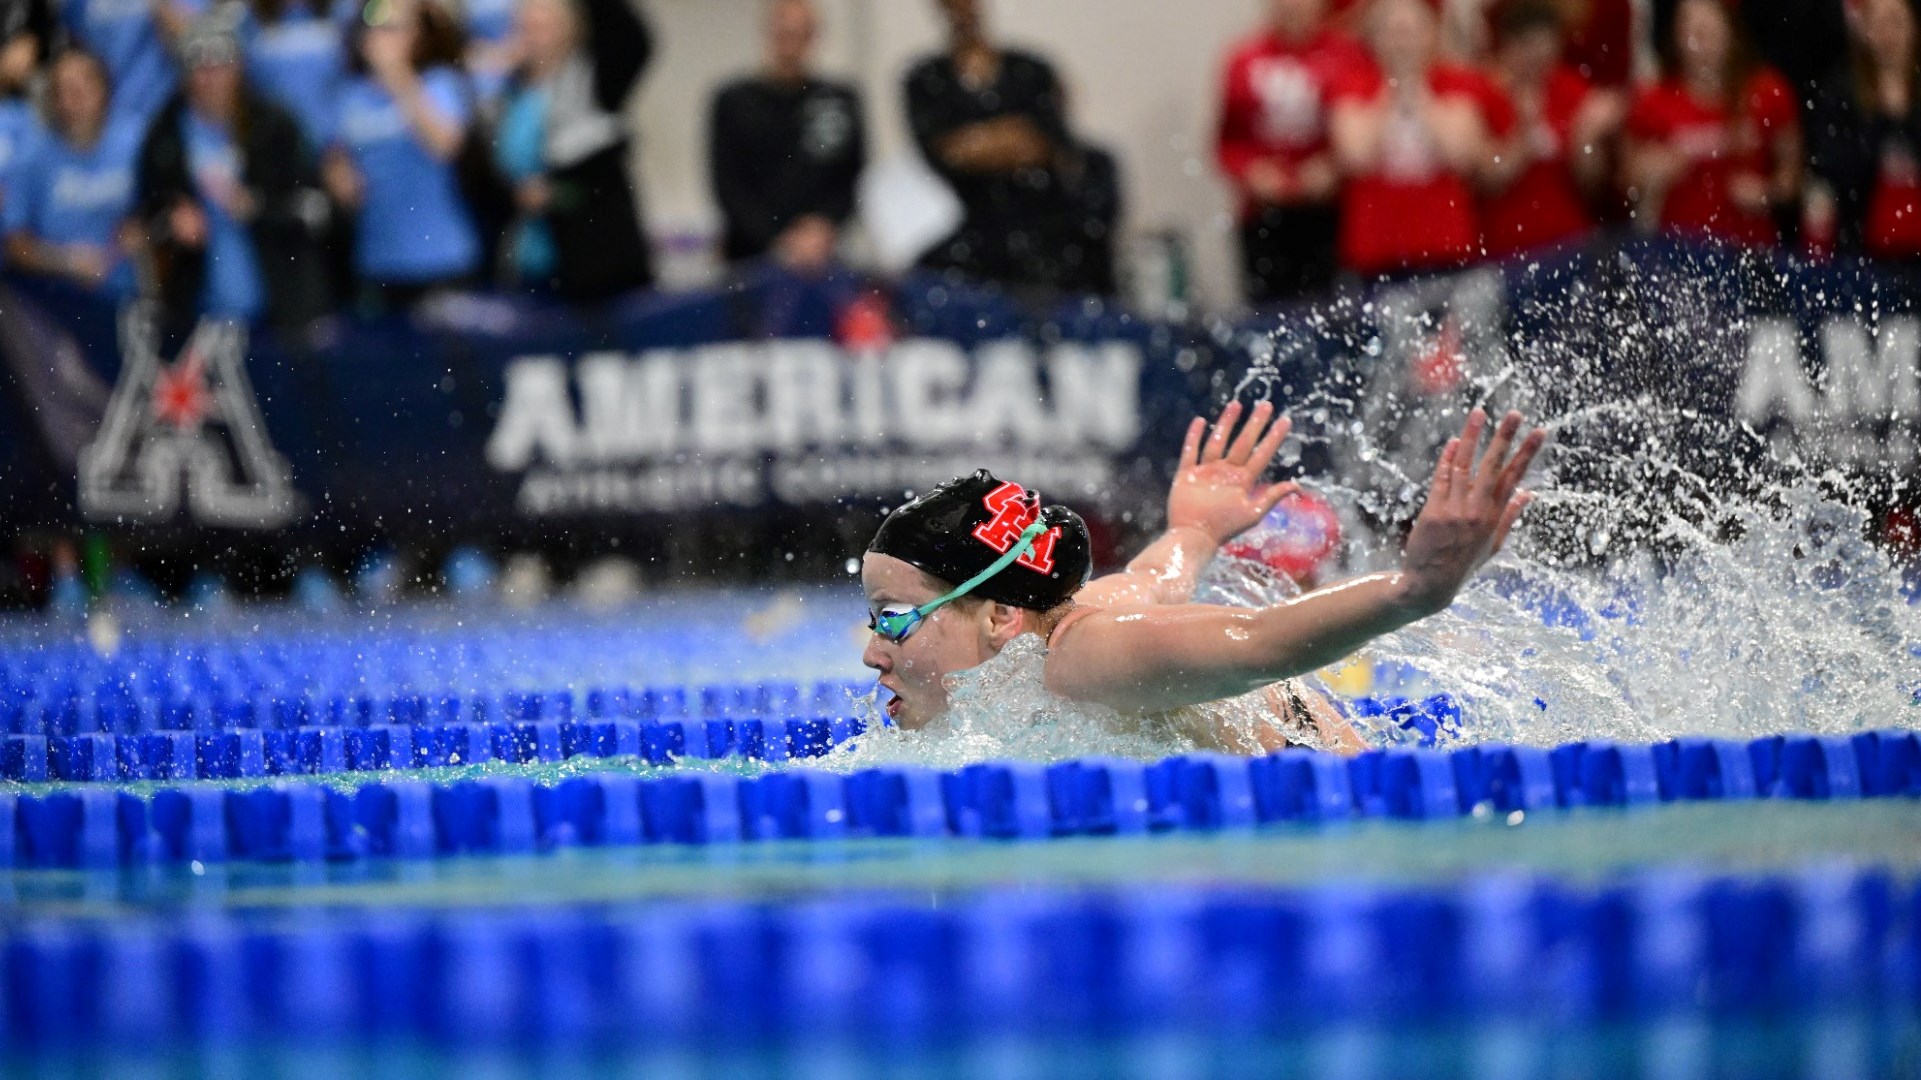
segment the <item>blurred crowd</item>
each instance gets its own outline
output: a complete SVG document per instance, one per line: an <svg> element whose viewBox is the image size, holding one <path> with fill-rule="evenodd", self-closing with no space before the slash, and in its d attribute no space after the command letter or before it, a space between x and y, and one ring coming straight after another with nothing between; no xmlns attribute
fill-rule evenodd
<svg viewBox="0 0 1921 1080"><path fill-rule="evenodd" d="M646 24L626 0L476 0L457 9L426 0L7 0L0 208L9 264L115 296L154 295L173 309L299 328L344 305L393 310L441 289L493 283L586 299L644 286L652 279L631 178L623 104L647 64L651 44Z"/></svg>
<svg viewBox="0 0 1921 1080"><path fill-rule="evenodd" d="M1817 258L1843 253L1910 263L1921 257L1921 177L1916 166L1918 123L1916 21L1909 0L1484 0L1271 0L1269 23L1235 49L1226 65L1217 145L1219 165L1239 194L1246 291L1257 302L1323 289L1342 274L1370 278L1428 272L1575 242L1604 227L1664 231L1752 247L1786 246Z"/></svg>
<svg viewBox="0 0 1921 1080"><path fill-rule="evenodd" d="M653 53L649 23L631 0L0 0L0 222L9 266L115 296L154 295L173 309L301 329L331 311L397 311L444 290L486 288L591 302L653 284L625 108ZM1261 304L1319 292L1339 281L1421 274L1575 241L1598 229L1633 227L1907 262L1921 259L1921 108L1912 0L1270 0L1263 23L1229 51L1221 77L1216 160L1237 198L1246 299ZM975 0L936 0L948 40L905 72L902 90L913 141L958 206L954 224L920 256L919 264L1013 285L1112 294L1122 185L1114 156L1075 133L1060 76L1046 57L999 42ZM816 272L837 263L868 159L860 94L816 70L818 13L807 0L769 0L763 11L764 63L716 91L707 124L724 258Z"/></svg>

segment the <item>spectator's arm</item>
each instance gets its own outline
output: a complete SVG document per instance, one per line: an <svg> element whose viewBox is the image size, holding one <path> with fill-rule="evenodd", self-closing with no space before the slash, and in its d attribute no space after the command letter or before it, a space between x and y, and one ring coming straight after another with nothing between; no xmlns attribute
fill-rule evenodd
<svg viewBox="0 0 1921 1080"><path fill-rule="evenodd" d="M1529 124L1523 117L1524 102L1513 99L1490 83L1484 112L1487 147L1486 158L1473 180L1484 193L1496 195L1507 190L1531 164L1532 157L1528 139Z"/></svg>
<svg viewBox="0 0 1921 1080"><path fill-rule="evenodd" d="M1387 115L1385 103L1357 98L1346 98L1335 103L1330 107L1329 124L1330 147L1336 164L1342 172L1352 175L1370 173L1378 165Z"/></svg>
<svg viewBox="0 0 1921 1080"><path fill-rule="evenodd" d="M992 173L1048 165L1059 143L1047 133L1044 123L1025 115L1007 115L974 122L957 117L947 98L952 90L925 64L909 73L906 91L909 125L924 156L936 170L950 173Z"/></svg>
<svg viewBox="0 0 1921 1080"><path fill-rule="evenodd" d="M966 125L942 135L935 143L936 154L947 168L960 173L992 173L1042 167L1051 161L1058 145L1031 117L1018 115L1007 115Z"/></svg>
<svg viewBox="0 0 1921 1080"><path fill-rule="evenodd" d="M655 44L650 26L632 0L584 0L588 40L592 53L595 96L602 109L618 113L652 59Z"/></svg>
<svg viewBox="0 0 1921 1080"><path fill-rule="evenodd" d="M738 134L742 127L740 98L730 89L723 89L715 98L710 112L709 135L709 155L710 175L715 197L731 230L759 249L770 246L784 223L778 221L775 211L754 180L765 165L752 159Z"/></svg>
<svg viewBox="0 0 1921 1080"><path fill-rule="evenodd" d="M410 129L432 156L443 161L450 161L459 153L466 131L466 117L460 112L449 112L442 103L434 101L420 75L407 65L399 64L382 69L379 73L381 80L395 100Z"/></svg>
<svg viewBox="0 0 1921 1080"><path fill-rule="evenodd" d="M1803 134L1797 124L1788 124L1770 140L1770 150L1773 157L1773 167L1768 178L1768 200L1775 206L1788 206L1794 204L1800 197L1804 172L1805 155Z"/></svg>
<svg viewBox="0 0 1921 1080"><path fill-rule="evenodd" d="M26 272L68 280L88 288L96 287L106 279L117 259L116 253L82 245L62 246L47 243L31 232L17 231L7 235L5 245L7 258L12 265Z"/></svg>
<svg viewBox="0 0 1921 1080"><path fill-rule="evenodd" d="M1658 208L1665 199L1668 190L1689 168L1690 162L1678 149L1669 143L1669 126L1662 113L1659 99L1644 95L1629 112L1625 127L1621 162L1623 184L1637 203Z"/></svg>
<svg viewBox="0 0 1921 1080"><path fill-rule="evenodd" d="M1635 196L1637 202L1652 202L1658 205L1668 189L1686 168L1687 162L1678 152L1658 139L1638 137L1631 132L1623 144L1622 172L1625 185Z"/></svg>
<svg viewBox="0 0 1921 1080"><path fill-rule="evenodd" d="M1567 151L1568 166L1581 190L1590 194L1598 192L1607 181L1615 144L1620 135L1626 109L1625 98L1619 91L1596 88L1588 94L1577 112L1570 133Z"/></svg>
<svg viewBox="0 0 1921 1080"><path fill-rule="evenodd" d="M60 250L43 242L34 234L22 231L8 233L5 240L5 249L8 263L21 271L48 276L61 276L65 271L65 263Z"/></svg>
<svg viewBox="0 0 1921 1080"><path fill-rule="evenodd" d="M1422 101L1420 114L1443 159L1455 172L1468 177L1477 177L1486 173L1500 147L1490 136L1489 127L1475 103L1461 95L1438 96L1429 94Z"/></svg>
<svg viewBox="0 0 1921 1080"><path fill-rule="evenodd" d="M1490 138L1487 161L1476 177L1478 187L1484 194L1497 195L1506 192L1530 165L1525 134L1517 130L1505 138Z"/></svg>

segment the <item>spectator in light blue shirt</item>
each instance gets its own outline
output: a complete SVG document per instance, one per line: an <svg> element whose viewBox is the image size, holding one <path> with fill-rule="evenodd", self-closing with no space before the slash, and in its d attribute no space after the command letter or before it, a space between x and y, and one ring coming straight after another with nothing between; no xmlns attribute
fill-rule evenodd
<svg viewBox="0 0 1921 1080"><path fill-rule="evenodd" d="M248 0L249 17L243 27L245 63L249 82L296 117L310 146L323 148L332 142L342 88L347 78L346 42L358 8L351 0Z"/></svg>
<svg viewBox="0 0 1921 1080"><path fill-rule="evenodd" d="M17 159L10 191L0 212L8 261L19 270L63 279L119 298L134 293L132 230L127 223L134 195L134 169L141 131L124 122L108 123L110 83L102 61L86 51L70 50L55 58L49 70L46 126L37 129Z"/></svg>
<svg viewBox="0 0 1921 1080"><path fill-rule="evenodd" d="M179 76L170 48L188 22L206 7L207 0L63 0L62 18L74 38L103 61L114 89L110 110L116 121L124 120L141 131L175 90Z"/></svg>
<svg viewBox="0 0 1921 1080"><path fill-rule="evenodd" d="M36 124L30 97L46 45L53 35L52 11L46 0L5 0L0 6L0 203L4 202L7 172Z"/></svg>
<svg viewBox="0 0 1921 1080"><path fill-rule="evenodd" d="M471 211L464 199L456 166L473 116L473 90L458 67L460 44L458 30L437 4L400 0L369 0L354 34L352 60L356 73L345 86L334 143L323 165L323 177L336 202L356 213L354 268L368 299L379 308L405 307L431 292L467 284L481 269L481 240Z"/></svg>

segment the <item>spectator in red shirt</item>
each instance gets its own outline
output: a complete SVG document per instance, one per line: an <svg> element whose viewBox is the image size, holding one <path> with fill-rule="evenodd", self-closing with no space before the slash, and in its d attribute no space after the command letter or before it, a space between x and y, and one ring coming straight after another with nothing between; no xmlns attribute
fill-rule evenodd
<svg viewBox="0 0 1921 1080"><path fill-rule="evenodd" d="M1917 24L1911 0L1861 0L1851 64L1827 81L1810 125L1810 167L1814 178L1808 200L1809 232L1829 239L1835 251L1862 254L1921 266L1921 92L1921 71L1918 67Z"/></svg>
<svg viewBox="0 0 1921 1080"><path fill-rule="evenodd" d="M1798 198L1803 161L1797 102L1782 75L1758 62L1721 0L1680 0L1665 49L1665 78L1640 92L1628 118L1625 162L1629 193L1641 220L1656 220L1663 229L1751 246L1772 245L1781 240L1776 214L1790 209Z"/></svg>
<svg viewBox="0 0 1921 1080"><path fill-rule="evenodd" d="M1488 169L1481 212L1484 247L1490 257L1500 257L1581 237L1595 228L1590 199L1601 189L1608 173L1609 144L1625 113L1620 95L1594 88L1582 76L1558 60L1562 53L1562 26L1558 10L1547 0L1519 0L1499 7L1494 22L1495 49L1491 72L1513 114L1500 120L1511 132Z"/></svg>
<svg viewBox="0 0 1921 1080"><path fill-rule="evenodd" d="M1216 157L1239 198L1245 292L1255 305L1327 289L1335 275L1338 176L1327 141L1327 94L1329 86L1365 68L1369 61L1357 42L1327 27L1326 0L1271 0L1269 25L1236 47L1226 62Z"/></svg>
<svg viewBox="0 0 1921 1080"><path fill-rule="evenodd" d="M1506 133L1495 126L1501 94L1488 79L1470 70L1445 64L1436 60L1437 16L1423 0L1375 0L1370 16L1372 62L1331 89L1330 136L1336 159L1347 177L1343 187L1338 251L1343 268L1370 278L1457 267L1477 255L1480 240L1473 185L1490 164L1494 139Z"/></svg>

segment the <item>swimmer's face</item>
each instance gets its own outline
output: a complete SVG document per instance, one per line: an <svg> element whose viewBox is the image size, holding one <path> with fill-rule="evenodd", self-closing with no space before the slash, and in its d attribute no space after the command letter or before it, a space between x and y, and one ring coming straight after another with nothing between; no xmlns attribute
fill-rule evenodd
<svg viewBox="0 0 1921 1080"><path fill-rule="evenodd" d="M942 714L948 705L945 677L981 664L992 657L1011 635L1003 636L995 618L996 609L1007 612L1006 605L959 601L943 606L924 619L903 642L896 642L878 633L871 634L861 661L879 673L879 683L894 696L886 708L896 724L903 729L918 729ZM895 557L869 552L862 559L862 581L871 613L888 606L918 607L936 599L942 594L922 571Z"/></svg>

